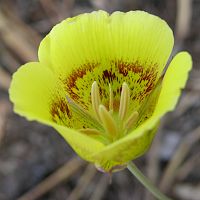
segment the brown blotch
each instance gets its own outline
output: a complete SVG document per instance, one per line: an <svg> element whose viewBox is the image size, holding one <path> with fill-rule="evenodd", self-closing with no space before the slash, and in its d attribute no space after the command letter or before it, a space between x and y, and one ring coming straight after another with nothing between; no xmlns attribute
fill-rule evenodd
<svg viewBox="0 0 200 200"><path fill-rule="evenodd" d="M113 103L113 108L115 112L118 112L120 104L120 100L114 100Z"/></svg>
<svg viewBox="0 0 200 200"><path fill-rule="evenodd" d="M102 76L103 80L107 79L109 82L110 84L114 79L115 81L116 77L115 73L114 73L110 70L104 70Z"/></svg>
<svg viewBox="0 0 200 200"><path fill-rule="evenodd" d="M68 91L70 98L71 98L76 101L80 98L77 93L74 92L74 88L75 90L79 90L78 89L76 85L76 81L79 79L84 78L82 77L88 73L86 72L90 72L100 64L98 63L87 63L85 64L84 64L77 69L73 70L72 72L64 81L65 86L67 91Z"/></svg>
<svg viewBox="0 0 200 200"><path fill-rule="evenodd" d="M61 98L56 98L52 103L50 107L50 111L52 118L52 120L55 122L57 122L58 118L59 120L62 124L68 125L66 124L69 118L70 120L72 116L72 114L67 104L66 100L65 100Z"/></svg>
<svg viewBox="0 0 200 200"><path fill-rule="evenodd" d="M120 60L119 61L115 61L114 63L116 67L117 65L120 74L124 74L122 75L127 76L129 71L133 72L134 73L141 73L139 74L143 73L144 70L142 66L138 64L140 63L136 62L133 63Z"/></svg>
<svg viewBox="0 0 200 200"><path fill-rule="evenodd" d="M130 71L131 72L139 75L140 77L137 81L137 83L141 84L144 81L146 81L146 90L145 88L143 92L140 92L138 96L134 96L133 99L137 99L141 101L153 90L156 83L156 81L158 74L158 70L157 72L158 67L157 64L153 64L149 67L146 67L146 69L136 61L137 62L130 62L119 60L117 61L112 61L111 63L115 65L116 68L118 69L119 73L126 77ZM120 92L119 90L118 92Z"/></svg>
<svg viewBox="0 0 200 200"><path fill-rule="evenodd" d="M157 77L158 75L158 73L156 69L158 67L154 66L151 68L146 70L145 73L142 74L139 80L140 84L143 81L147 81L146 86L146 88L143 93L142 92L141 99L143 96L143 98L153 90L155 86Z"/></svg>

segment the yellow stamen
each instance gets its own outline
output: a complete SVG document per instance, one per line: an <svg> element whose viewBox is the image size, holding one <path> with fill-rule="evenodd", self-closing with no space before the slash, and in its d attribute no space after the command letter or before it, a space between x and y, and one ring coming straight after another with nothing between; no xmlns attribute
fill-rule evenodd
<svg viewBox="0 0 200 200"><path fill-rule="evenodd" d="M125 124L125 128L129 130L130 129L131 129L136 122L138 118L139 114L137 111L134 111L126 121Z"/></svg>
<svg viewBox="0 0 200 200"><path fill-rule="evenodd" d="M87 129L80 129L79 131L85 134L90 136L93 135L101 135L101 132L95 129L85 128Z"/></svg>
<svg viewBox="0 0 200 200"><path fill-rule="evenodd" d="M68 102L71 106L72 110L79 115L87 118L92 128L80 129L79 131L90 136L95 137L101 137L101 138L106 144L114 141L120 137L126 135L131 128L133 128L133 127L137 120L139 115L137 111L134 112L127 118L128 107L130 102L130 91L128 85L124 82L122 86L122 90L120 99L119 112L118 114L119 118L116 118L114 111L114 102L113 91L110 83L109 86L109 110L103 105L101 103L99 88L96 81L94 81L91 88L91 96L92 108L96 116L97 120L95 118L91 119L92 117L88 113L69 98L67 97Z"/></svg>
<svg viewBox="0 0 200 200"><path fill-rule="evenodd" d="M97 118L100 120L99 115L99 106L101 102L99 91L99 88L96 81L94 81L92 85L91 92L91 97L92 107L95 113Z"/></svg>
<svg viewBox="0 0 200 200"><path fill-rule="evenodd" d="M115 122L112 116L111 115L106 109L104 105L99 105L99 115L102 122L103 126L108 134L110 134L111 138L114 139L117 135L117 127Z"/></svg>
<svg viewBox="0 0 200 200"><path fill-rule="evenodd" d="M128 85L124 82L122 86L122 89L120 101L119 113L119 117L121 120L125 120L123 119L125 118L127 113L128 107L130 100L130 93Z"/></svg>
<svg viewBox="0 0 200 200"><path fill-rule="evenodd" d="M110 84L109 85L109 99L110 97L109 102L109 111L112 115L113 111L113 91Z"/></svg>

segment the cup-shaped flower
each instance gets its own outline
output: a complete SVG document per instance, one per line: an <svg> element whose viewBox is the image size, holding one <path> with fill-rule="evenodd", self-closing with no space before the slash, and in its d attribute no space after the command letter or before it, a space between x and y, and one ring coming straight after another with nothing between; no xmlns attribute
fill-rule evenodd
<svg viewBox="0 0 200 200"><path fill-rule="evenodd" d="M171 62L166 72L163 72L173 47L173 34L167 23L158 17L142 11L132 11L127 13L115 12L111 15L103 11L98 11L87 14L83 14L73 18L69 18L54 27L41 43L39 49L39 61L25 64L14 74L9 92L11 100L14 104L14 111L31 120L36 120L55 128L82 158L95 164L104 171L109 172L116 170L121 166L126 165L127 162L140 156L148 149L156 132L156 128L162 116L167 112L173 110L187 79L192 63L190 55L185 52L178 53Z"/></svg>

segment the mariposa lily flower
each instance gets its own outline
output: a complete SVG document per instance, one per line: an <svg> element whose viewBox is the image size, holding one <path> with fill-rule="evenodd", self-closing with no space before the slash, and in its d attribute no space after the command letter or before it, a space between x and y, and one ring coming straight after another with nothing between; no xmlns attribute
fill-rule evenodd
<svg viewBox="0 0 200 200"><path fill-rule="evenodd" d="M185 85L192 64L190 55L186 52L180 52L174 57L165 73L163 72L173 47L173 34L167 23L158 17L142 11L132 11L127 13L115 12L111 15L103 11L99 11L86 14L82 14L76 17L69 18L54 27L41 43L39 49L39 61L25 64L14 74L9 92L11 100L14 104L15 112L32 120L36 120L53 127L58 131L77 153L82 158L93 163L100 169L106 172L111 172L119 169L128 162L142 155L150 146L160 120L165 113L174 109L182 89Z"/></svg>

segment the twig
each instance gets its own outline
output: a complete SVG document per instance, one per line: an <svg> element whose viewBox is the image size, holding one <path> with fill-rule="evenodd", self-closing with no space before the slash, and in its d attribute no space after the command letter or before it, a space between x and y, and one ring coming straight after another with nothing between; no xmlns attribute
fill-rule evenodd
<svg viewBox="0 0 200 200"><path fill-rule="evenodd" d="M11 26L11 30L16 30L12 33L14 34L19 31L19 32L24 39L25 40L26 40L35 48L37 48L41 40L41 37L38 32L29 25L22 20L19 16L19 13L16 13L15 10L15 6L9 1L4 1L6 2L2 4L0 8L1 8L1 12L4 17L5 23L9 23L11 24L7 24L10 28ZM12 23L12 27L11 25Z"/></svg>
<svg viewBox="0 0 200 200"><path fill-rule="evenodd" d="M193 91L197 92L199 95L200 87L200 78L199 80L200 74L200 70L198 69L193 69L190 74L190 81L188 83L186 88Z"/></svg>
<svg viewBox="0 0 200 200"><path fill-rule="evenodd" d="M188 92L182 97L178 106L177 107L176 112L174 112L174 116L176 117L180 117L182 115L193 105L195 105L195 103L199 101L200 97L200 95L197 93L193 91L190 91Z"/></svg>
<svg viewBox="0 0 200 200"><path fill-rule="evenodd" d="M102 9L107 11L112 12L115 10L118 10L120 8L121 2L120 0L109 0L111 1L105 0L90 0L91 4L97 9Z"/></svg>
<svg viewBox="0 0 200 200"><path fill-rule="evenodd" d="M175 186L174 191L174 192L179 199L184 200L199 200L200 194L200 184L199 184L196 186L188 184L182 184Z"/></svg>
<svg viewBox="0 0 200 200"><path fill-rule="evenodd" d="M193 170L194 166L200 164L200 152L196 152L198 153L194 155L186 161L185 162L179 169L177 173L177 178L179 181L183 181L183 179L185 179L192 170Z"/></svg>
<svg viewBox="0 0 200 200"><path fill-rule="evenodd" d="M174 154L174 155L166 168L161 179L160 184L160 189L164 192L166 193L170 188L175 178L175 175L178 168L187 155L190 150L195 143L195 142L199 141L200 137L200 127L199 127L189 134L184 138Z"/></svg>
<svg viewBox="0 0 200 200"><path fill-rule="evenodd" d="M5 100L1 100L0 103L0 142L1 142L3 137L5 133L4 129L8 113L11 111L11 107L9 103L7 103L9 102Z"/></svg>
<svg viewBox="0 0 200 200"><path fill-rule="evenodd" d="M85 162L76 157L74 158L73 158L65 164L55 172L48 177L40 183L34 188L26 193L17 200L35 200L37 199L49 191L56 186L62 182L67 180L70 177L77 171L82 167Z"/></svg>
<svg viewBox="0 0 200 200"><path fill-rule="evenodd" d="M6 48L6 45L2 43L2 45L0 47L0 57L1 63L7 70L8 71L12 73L15 72L20 65L19 59L17 58L16 57L14 51L12 54L11 50L10 52L8 48ZM13 54L14 52L14 56Z"/></svg>
<svg viewBox="0 0 200 200"><path fill-rule="evenodd" d="M190 30L191 19L192 15L192 0L177 0L177 14L176 21L175 34L176 40L181 41L183 41L187 36Z"/></svg>
<svg viewBox="0 0 200 200"><path fill-rule="evenodd" d="M96 186L95 185L95 189L91 197L90 196L90 200L101 200L103 197L107 189L109 181L108 182L108 177L102 174L100 179Z"/></svg>
<svg viewBox="0 0 200 200"><path fill-rule="evenodd" d="M11 78L11 77L0 65L0 88L5 89L3 90L8 90L10 84Z"/></svg>
<svg viewBox="0 0 200 200"><path fill-rule="evenodd" d="M62 19L61 14L58 8L58 2L56 2L52 0L40 0L40 3L44 11L48 17L50 21L52 24L53 25L54 25L60 21Z"/></svg>
<svg viewBox="0 0 200 200"><path fill-rule="evenodd" d="M177 0L177 15L176 19L175 34L176 45L173 51L173 55L177 53L181 48L182 50L182 46L185 39L187 37L190 30L191 19L192 15L192 0Z"/></svg>
<svg viewBox="0 0 200 200"><path fill-rule="evenodd" d="M81 196L84 193L93 177L95 176L96 172L96 168L92 165L88 165L83 174L80 178L78 184L71 193L67 199L68 200L78 200Z"/></svg>
<svg viewBox="0 0 200 200"><path fill-rule="evenodd" d="M62 18L66 18L71 16L73 14L73 10L75 2L75 0L63 0L63 1L60 5L60 10L62 11L61 15L62 13Z"/></svg>
<svg viewBox="0 0 200 200"><path fill-rule="evenodd" d="M4 44L12 51L24 62L37 60L37 52L36 50L38 46L41 39L39 35L29 26L22 22L18 17L13 14L12 13L10 9L5 6L6 7L0 8L0 36Z"/></svg>

